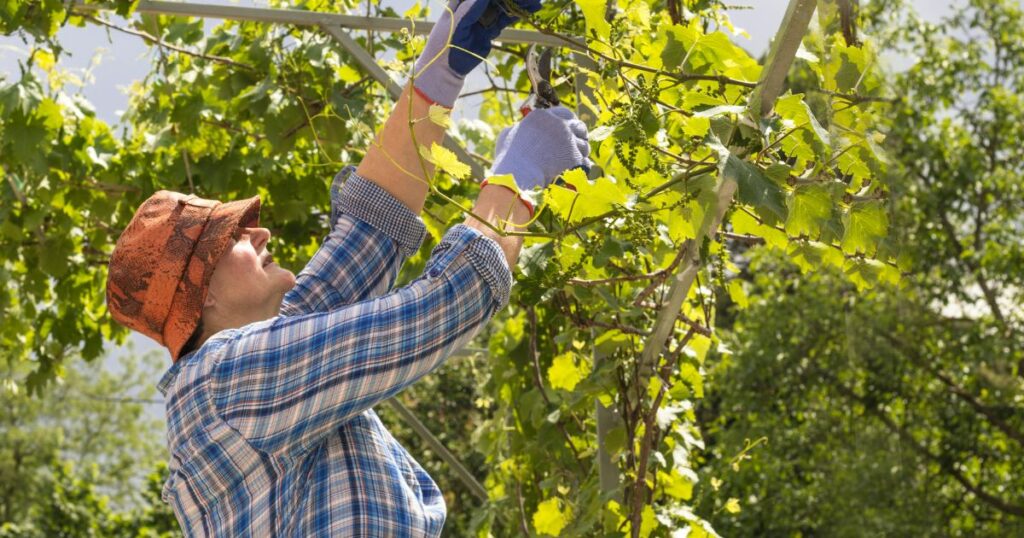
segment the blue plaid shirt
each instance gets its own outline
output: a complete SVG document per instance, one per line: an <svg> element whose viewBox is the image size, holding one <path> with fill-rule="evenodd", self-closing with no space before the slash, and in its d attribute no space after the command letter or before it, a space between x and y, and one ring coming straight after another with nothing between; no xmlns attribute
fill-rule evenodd
<svg viewBox="0 0 1024 538"><path fill-rule="evenodd" d="M404 260L419 249L426 231L421 219L381 187L345 169L331 187L333 229L285 298L279 317L214 334L200 349L176 362L158 384L166 399L171 474L163 489L163 499L172 506L186 536L439 536L447 512L443 498L435 482L383 426L372 407L428 374L474 337L493 315L507 304L513 276L497 243L463 224L452 227L432 253L421 276L404 288L391 290Z"/></svg>

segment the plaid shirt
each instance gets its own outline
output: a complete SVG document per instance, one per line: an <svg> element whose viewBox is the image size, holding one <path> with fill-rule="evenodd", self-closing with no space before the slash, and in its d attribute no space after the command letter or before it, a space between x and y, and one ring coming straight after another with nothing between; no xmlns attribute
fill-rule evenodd
<svg viewBox="0 0 1024 538"><path fill-rule="evenodd" d="M384 427L372 408L435 369L454 351L466 344L508 300L513 277L497 243L463 224L452 227L432 253L423 274L406 287L391 291L404 260L419 249L426 231L422 220L385 190L345 168L331 187L333 229L286 297L278 317L214 334L200 349L176 362L158 384L166 399L171 474L163 489L163 499L171 504L186 535L221 536L439 536L446 514L444 499L433 480Z"/></svg>

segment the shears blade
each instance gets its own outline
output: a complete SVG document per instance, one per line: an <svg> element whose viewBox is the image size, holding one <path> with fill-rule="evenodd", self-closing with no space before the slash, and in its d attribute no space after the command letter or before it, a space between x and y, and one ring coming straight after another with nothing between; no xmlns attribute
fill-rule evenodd
<svg viewBox="0 0 1024 538"><path fill-rule="evenodd" d="M524 117L531 111L538 108L548 108L560 105L560 101L551 83L552 50L546 47L542 50L535 44L530 46L527 53L526 64L527 75L531 85L530 94L520 107L521 112Z"/></svg>

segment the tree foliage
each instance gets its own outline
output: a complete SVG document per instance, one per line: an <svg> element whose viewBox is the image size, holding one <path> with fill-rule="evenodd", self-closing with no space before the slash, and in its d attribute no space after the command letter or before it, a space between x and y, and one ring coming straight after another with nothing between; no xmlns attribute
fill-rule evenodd
<svg viewBox="0 0 1024 538"><path fill-rule="evenodd" d="M72 463L56 461L50 466L51 473L45 480L41 498L37 498L26 515L24 522L16 524L0 523L0 538L98 537L141 538L171 538L182 535L176 519L167 505L160 498L163 482L166 478L168 468L162 464L146 477L142 492L145 504L126 510L117 510L112 507L108 497L97 493L96 483L101 479L95 466L83 472L77 471Z"/></svg>
<svg viewBox="0 0 1024 538"><path fill-rule="evenodd" d="M0 393L0 408L4 409L0 422L4 434L0 439L0 515L3 521L13 521L41 496L39 489L45 481L40 469L48 467L52 460L67 460L84 469L96 466L99 478L94 483L101 491L128 505L138 500L135 496L140 468L160 458L164 450L162 423L146 413L146 406L160 403L152 399L155 392L153 381L163 358L151 354L144 356L123 357L120 361L108 360L105 365L113 371L103 371L100 364L86 364L76 360L68 365L60 381L38 398L9 384Z"/></svg>
<svg viewBox="0 0 1024 538"><path fill-rule="evenodd" d="M104 363L113 371L100 370L101 364L87 364L79 360L70 362L60 382L34 396L8 385L0 393L0 432L0 536L155 536L163 532L178 531L172 512L159 498L167 467L162 462L164 451L162 422L145 409L161 402L153 399L153 381L164 358L153 353L142 356L124 356L120 362L109 359Z"/></svg>
<svg viewBox="0 0 1024 538"><path fill-rule="evenodd" d="M821 31L806 39L798 61L808 73L806 91L786 93L764 119L747 111L764 66L732 42L733 29L718 0L621 0L612 3L580 0L548 4L524 25L566 35L593 62L581 66L569 53L558 56L556 91L593 120L592 155L600 171L593 179L576 172L565 177L576 192L556 185L535 193L539 214L529 227L512 303L482 339L489 361L478 377L478 402L485 415L473 435L490 497L471 521L480 534L663 535L685 527L694 537L715 534L705 514L742 512L742 501L713 494L698 496L696 472L704 445L693 408L704 395L704 370L709 357L729 355L716 331L718 294L744 301L745 287L728 281L739 269L732 257L751 242L765 242L809 273L833 266L860 290L896 283L903 268L888 237L887 184L875 126L887 112L872 44L851 42L840 31L835 13L823 12ZM326 185L342 164L358 161L391 102L328 36L310 29L227 21L207 30L199 19L148 15L132 18L131 31L154 45L153 69L135 88L122 133L116 134L80 99L67 95L53 20L64 20L64 5L34 2L4 29L31 37L34 49L19 78L0 86L0 160L4 184L0 220L3 321L0 350L10 364L29 364L33 374L5 382L35 390L60 375L64 358L74 351L94 360L107 340L122 341L126 332L107 317L103 303L104 263L118 233L144 198L161 187L221 199L260 194L264 223L276 233L275 256L284 266L301 267L328 229ZM478 118L457 123L452 134L486 156L497 128L516 120L514 100L529 86L521 67L524 48L510 45L491 57L487 76L504 81L485 92ZM438 152L439 170L424 212L431 238L402 274L405 280L418 273L433 242L464 215L477 187ZM648 342L685 252L699 250L697 279L664 342ZM404 77L423 40L402 34L357 36L398 77ZM738 193L716 238L717 186L725 175L738 181ZM601 442L608 449L620 487L601 491L596 458ZM621 422L598 440L594 414L595 401L617 412ZM358 7L348 0L297 4L293 7L334 12ZM67 24L112 24L99 15L67 17ZM370 4L372 14L397 15L391 8ZM430 10L416 5L405 16L426 17Z"/></svg>
<svg viewBox="0 0 1024 538"><path fill-rule="evenodd" d="M894 208L894 234L913 267L900 288L881 288L865 295L844 284L833 271L802 275L787 270L779 258L757 253L742 278L749 283L748 307L739 309L730 332L736 354L715 365L708 403L701 411L701 422L710 434L709 463L702 473L723 481L721 492L750 501L740 516L715 516L715 527L734 536L821 534L833 536L894 535L1009 536L1024 531L1024 498L1020 481L1024 459L1024 423L1020 294L1020 205L1024 175L1020 163L1021 77L1024 61L1020 48L1022 12L1015 2L970 2L934 25L908 17L894 46L915 52L915 64L890 79L898 99L886 130ZM767 440L735 468L733 455L754 439Z"/></svg>

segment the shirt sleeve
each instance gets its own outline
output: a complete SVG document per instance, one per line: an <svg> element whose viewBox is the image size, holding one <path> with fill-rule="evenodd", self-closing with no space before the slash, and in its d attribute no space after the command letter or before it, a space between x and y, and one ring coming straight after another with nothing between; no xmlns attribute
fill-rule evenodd
<svg viewBox="0 0 1024 538"><path fill-rule="evenodd" d="M285 316L295 316L333 309L383 294L392 288L405 261L421 247L426 231L422 219L384 189L373 182L356 174L355 167L348 166L335 177L331 187L331 231L312 259L297 276L295 287L286 294L280 313Z"/></svg>
<svg viewBox="0 0 1024 538"><path fill-rule="evenodd" d="M379 297L332 310L291 317L279 317L245 327L226 346L225 352L211 374L211 391L221 417L259 449L279 456L298 456L348 419L392 396L439 366L446 357L469 342L495 313L507 305L513 278L498 244L475 229L461 224L452 227L432 253L423 274L410 284Z"/></svg>

